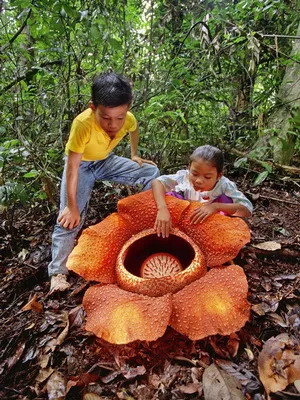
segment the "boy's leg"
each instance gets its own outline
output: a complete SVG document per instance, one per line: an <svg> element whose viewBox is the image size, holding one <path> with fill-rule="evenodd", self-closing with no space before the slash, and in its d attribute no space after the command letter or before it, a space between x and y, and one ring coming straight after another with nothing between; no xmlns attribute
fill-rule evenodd
<svg viewBox="0 0 300 400"><path fill-rule="evenodd" d="M111 153L104 161L103 163L99 162L94 163L93 169L97 179L102 180L106 180L111 181L122 184L135 185L139 184L143 186L143 190L151 189L151 181L159 176L159 171L157 167L153 165L144 163L142 167L141 167L135 162L127 158L117 156Z"/></svg>
<svg viewBox="0 0 300 400"><path fill-rule="evenodd" d="M76 237L83 225L89 202L91 192L95 181L95 177L90 167L92 163L90 162L81 162L78 172L77 203L81 217L79 225L73 229L64 229L57 221L56 223L52 237L52 260L48 267L49 276L61 274L65 275L68 274L68 270L66 266L67 259L73 248ZM60 205L60 214L65 207L67 203L66 184L66 163L61 184Z"/></svg>

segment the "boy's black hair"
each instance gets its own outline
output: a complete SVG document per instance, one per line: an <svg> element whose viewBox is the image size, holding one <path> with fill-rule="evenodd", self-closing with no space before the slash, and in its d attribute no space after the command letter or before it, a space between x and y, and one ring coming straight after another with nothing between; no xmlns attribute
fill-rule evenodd
<svg viewBox="0 0 300 400"><path fill-rule="evenodd" d="M197 161L201 159L210 163L211 163L211 165L217 169L218 174L223 172L224 164L224 158L223 154L221 150L213 146L207 145L206 145L196 148L190 157L190 162Z"/></svg>
<svg viewBox="0 0 300 400"><path fill-rule="evenodd" d="M94 79L91 90L92 97L92 101L95 106L102 105L108 107L115 107L126 104L131 105L133 98L132 90L131 86L129 82L124 76L117 74L113 72L106 72L101 74Z"/></svg>

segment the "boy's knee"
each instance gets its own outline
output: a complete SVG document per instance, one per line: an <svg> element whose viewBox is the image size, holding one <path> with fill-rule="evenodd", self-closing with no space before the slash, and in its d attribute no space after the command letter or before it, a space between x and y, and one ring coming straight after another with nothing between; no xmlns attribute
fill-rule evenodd
<svg viewBox="0 0 300 400"><path fill-rule="evenodd" d="M159 167L153 166L154 169L153 174L153 179L155 179L160 176L160 172L158 168Z"/></svg>

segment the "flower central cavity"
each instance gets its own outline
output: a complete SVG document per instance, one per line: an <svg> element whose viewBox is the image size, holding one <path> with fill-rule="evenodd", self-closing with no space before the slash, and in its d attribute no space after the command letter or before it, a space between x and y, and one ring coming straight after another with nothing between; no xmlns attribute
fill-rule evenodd
<svg viewBox="0 0 300 400"><path fill-rule="evenodd" d="M182 271L182 267L180 262L177 257L167 253L161 252L150 255L143 263L140 272L140 276L145 279L156 278L164 276L176 275L175 274Z"/></svg>
<svg viewBox="0 0 300 400"><path fill-rule="evenodd" d="M198 279L206 273L206 268L204 256L197 245L186 235L175 227L168 238L158 237L155 231L152 229L142 231L137 234L132 236L124 245L119 254L116 265L117 282L120 288L132 292L154 297L162 296L168 293L175 293L180 290L188 284Z"/></svg>
<svg viewBox="0 0 300 400"><path fill-rule="evenodd" d="M174 275L188 268L195 256L195 250L190 239L180 232L173 233L167 238L158 237L156 233L152 230L147 230L131 237L124 246L121 252L122 263L127 271L136 276L144 279L157 278Z"/></svg>

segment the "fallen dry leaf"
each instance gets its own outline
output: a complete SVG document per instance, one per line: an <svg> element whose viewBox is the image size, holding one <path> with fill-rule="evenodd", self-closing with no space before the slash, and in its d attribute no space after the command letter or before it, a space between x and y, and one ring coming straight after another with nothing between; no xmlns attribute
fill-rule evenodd
<svg viewBox="0 0 300 400"><path fill-rule="evenodd" d="M125 366L121 371L124 377L129 380L134 378L140 375L144 375L146 371L146 368L143 366L138 366L135 368Z"/></svg>
<svg viewBox="0 0 300 400"><path fill-rule="evenodd" d="M69 320L67 320L67 322L66 326L60 334L57 339L56 344L57 345L61 345L67 336L69 331Z"/></svg>
<svg viewBox="0 0 300 400"><path fill-rule="evenodd" d="M227 360L217 359L216 358L215 363L230 375L234 376L241 384L242 386L246 388L247 393L252 393L256 391L262 386L260 382L254 374L247 369L237 364Z"/></svg>
<svg viewBox="0 0 300 400"><path fill-rule="evenodd" d="M246 347L245 349L244 349L247 355L249 360L252 361L253 361L254 357L254 355L251 349L250 349Z"/></svg>
<svg viewBox="0 0 300 400"><path fill-rule="evenodd" d="M283 390L290 384L300 378L300 342L294 338L288 336L290 335L283 333L266 341L258 358L258 367L259 375L268 396L270 392L275 392Z"/></svg>
<svg viewBox="0 0 300 400"><path fill-rule="evenodd" d="M103 397L93 393L87 393L83 396L83 400L100 400L105 398Z"/></svg>
<svg viewBox="0 0 300 400"><path fill-rule="evenodd" d="M148 380L149 384L150 385L157 389L159 386L161 382L159 375L154 373L154 374L149 375L149 376Z"/></svg>
<svg viewBox="0 0 300 400"><path fill-rule="evenodd" d="M179 390L183 393L188 394L198 393L201 394L202 387L201 386L199 383L190 383L186 385L179 386Z"/></svg>
<svg viewBox="0 0 300 400"><path fill-rule="evenodd" d="M275 251L281 249L281 244L273 241L267 241L265 242L253 245L252 246L259 249L264 250L271 251Z"/></svg>
<svg viewBox="0 0 300 400"><path fill-rule="evenodd" d="M203 384L204 396L205 400L215 400L219 399L226 400L246 400L242 393L241 384L238 379L219 368L215 364L211 364L204 372L203 377Z"/></svg>
<svg viewBox="0 0 300 400"><path fill-rule="evenodd" d="M8 359L6 365L7 363L7 368L10 369L15 365L22 355L24 351L26 344L26 342L25 341L21 341L18 346L16 352Z"/></svg>
<svg viewBox="0 0 300 400"><path fill-rule="evenodd" d="M69 318L70 328L75 327L79 327L83 325L84 319L84 311L82 306L81 305L76 307L69 312Z"/></svg>
<svg viewBox="0 0 300 400"><path fill-rule="evenodd" d="M295 386L298 392L300 393L300 379L297 379L294 383Z"/></svg>
<svg viewBox="0 0 300 400"><path fill-rule="evenodd" d="M229 335L229 338L227 343L227 347L231 356L234 357L236 356L239 348L240 339L238 335L235 333L233 333Z"/></svg>
<svg viewBox="0 0 300 400"><path fill-rule="evenodd" d="M235 333L233 333L228 336L224 336L220 337L216 335L217 336L213 336L209 337L209 342L212 347L216 353L217 354L221 357L223 357L229 359L232 357L235 357L238 351L240 340L239 336Z"/></svg>
<svg viewBox="0 0 300 400"><path fill-rule="evenodd" d="M42 312L43 310L43 305L36 300L37 298L37 296L36 293L22 309L22 311L32 310L33 311L38 312Z"/></svg>
<svg viewBox="0 0 300 400"><path fill-rule="evenodd" d="M47 386L48 400L64 400L66 395L66 382L64 376L60 372L56 371L50 376L50 377L47 383Z"/></svg>
<svg viewBox="0 0 300 400"><path fill-rule="evenodd" d="M40 383L44 382L45 380L49 378L54 371L54 369L50 367L49 368L41 369L40 370L38 376L36 377L36 381Z"/></svg>

